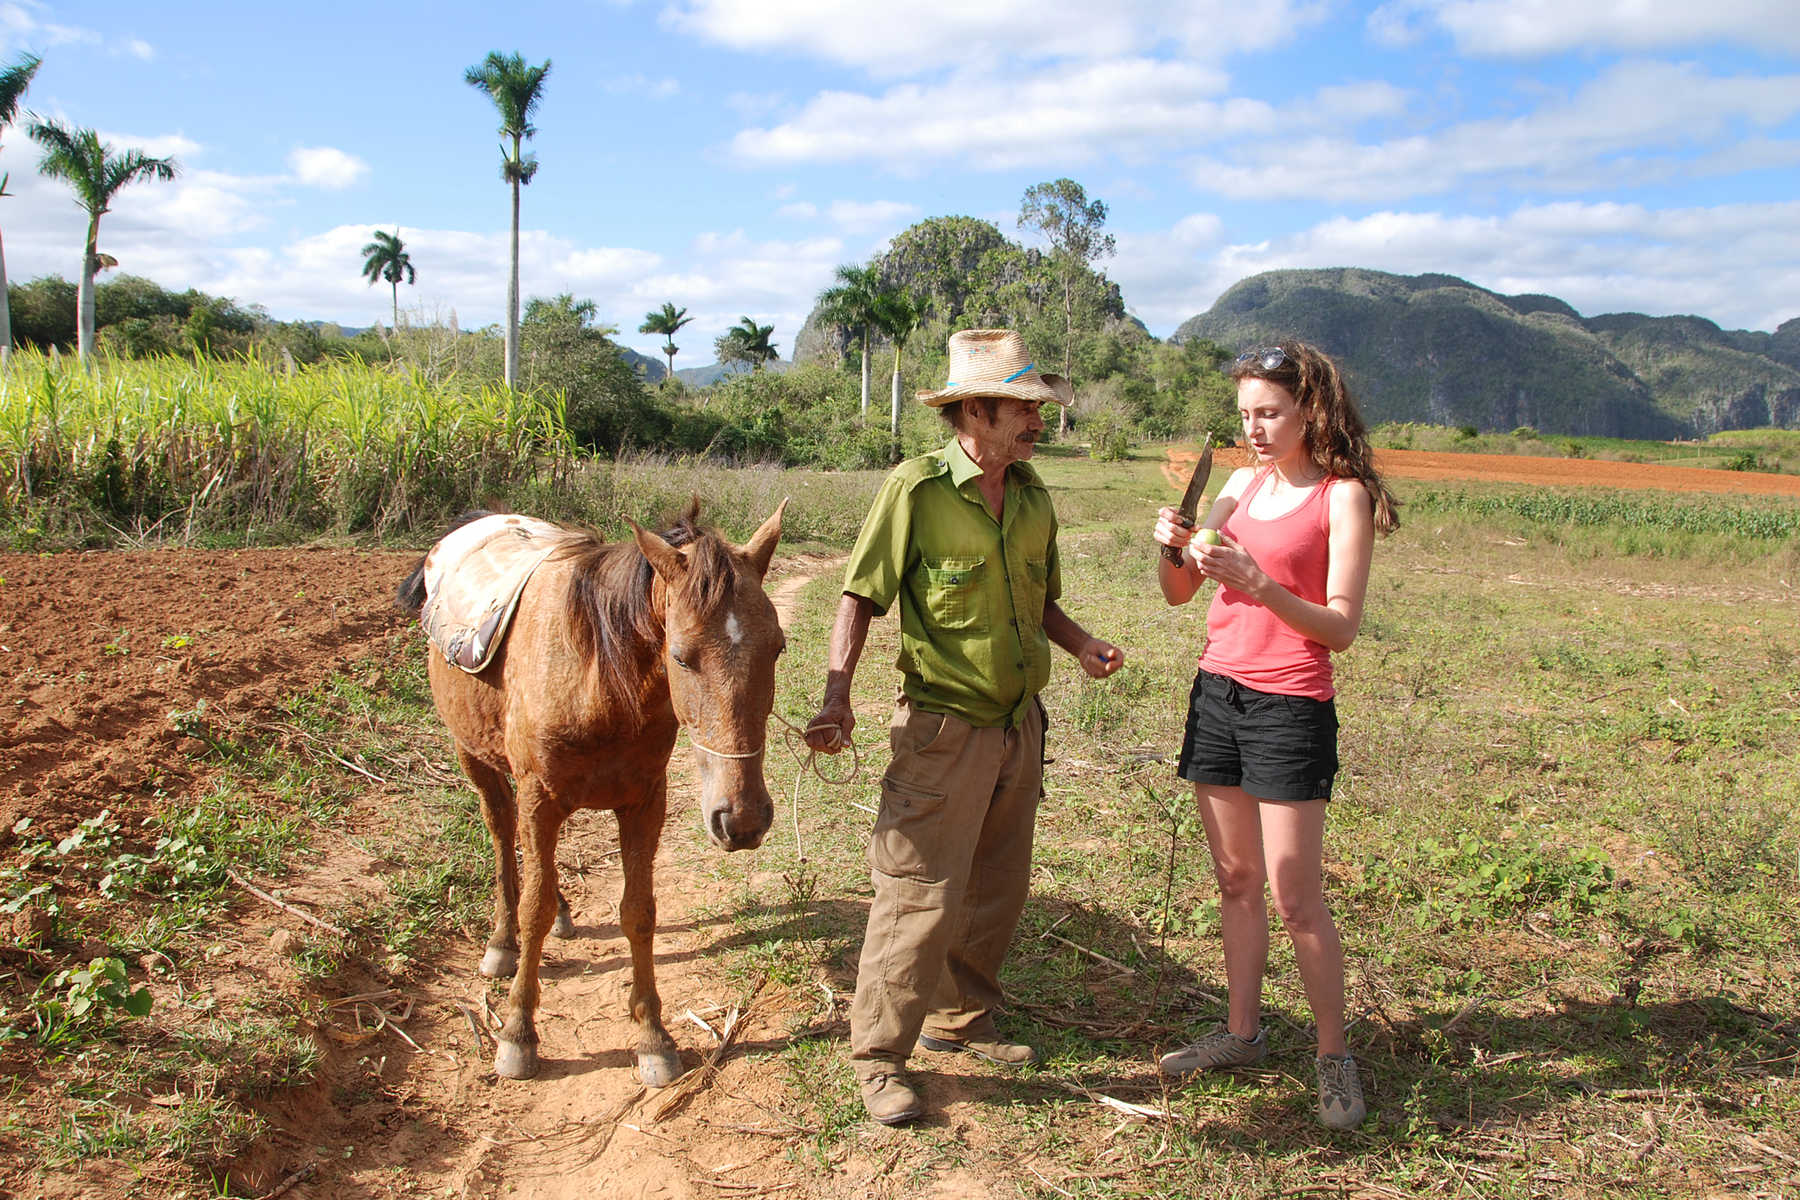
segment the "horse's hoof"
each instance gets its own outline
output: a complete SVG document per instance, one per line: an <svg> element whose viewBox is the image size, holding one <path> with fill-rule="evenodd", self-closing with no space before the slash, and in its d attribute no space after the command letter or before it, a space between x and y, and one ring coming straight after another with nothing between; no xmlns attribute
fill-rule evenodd
<svg viewBox="0 0 1800 1200"><path fill-rule="evenodd" d="M678 1055L672 1050L655 1052L637 1052L637 1068L641 1082L648 1088L663 1088L675 1082L684 1074Z"/></svg>
<svg viewBox="0 0 1800 1200"><path fill-rule="evenodd" d="M502 1078L517 1079L529 1079L537 1074L539 1067L537 1049L534 1044L522 1044L498 1039L494 1065L496 1073Z"/></svg>
<svg viewBox="0 0 1800 1200"><path fill-rule="evenodd" d="M491 946L487 948L479 968L480 974L489 978L504 978L513 976L516 972L518 960L517 951L508 948Z"/></svg>
<svg viewBox="0 0 1800 1200"><path fill-rule="evenodd" d="M555 936L562 939L570 939L576 937L576 928L567 911L558 911L551 933Z"/></svg>

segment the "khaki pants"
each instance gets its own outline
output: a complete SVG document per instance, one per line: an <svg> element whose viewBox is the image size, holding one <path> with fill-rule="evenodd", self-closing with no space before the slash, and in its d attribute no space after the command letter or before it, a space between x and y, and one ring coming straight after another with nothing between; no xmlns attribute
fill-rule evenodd
<svg viewBox="0 0 1800 1200"><path fill-rule="evenodd" d="M851 1060L860 1079L905 1062L921 1032L951 1039L993 1037L992 1010L1003 998L997 976L1027 897L1035 817L1041 793L1044 723L1041 703L1030 704L1025 721L1015 728L975 728L956 718L918 710L902 698L889 731L894 757L882 785L882 803L868 851L874 890L851 1013Z"/></svg>

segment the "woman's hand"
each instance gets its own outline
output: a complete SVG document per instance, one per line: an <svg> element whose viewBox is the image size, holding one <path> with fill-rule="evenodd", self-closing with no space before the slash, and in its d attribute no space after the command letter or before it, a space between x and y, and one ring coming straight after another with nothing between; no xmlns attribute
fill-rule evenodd
<svg viewBox="0 0 1800 1200"><path fill-rule="evenodd" d="M1249 553L1242 546L1221 532L1217 544L1198 542L1191 545L1188 551L1202 576L1261 600L1262 590L1270 581Z"/></svg>
<svg viewBox="0 0 1800 1200"><path fill-rule="evenodd" d="M1195 525L1173 507L1164 507L1159 510L1157 522L1153 531L1153 537L1158 543L1178 550L1188 546L1195 533Z"/></svg>

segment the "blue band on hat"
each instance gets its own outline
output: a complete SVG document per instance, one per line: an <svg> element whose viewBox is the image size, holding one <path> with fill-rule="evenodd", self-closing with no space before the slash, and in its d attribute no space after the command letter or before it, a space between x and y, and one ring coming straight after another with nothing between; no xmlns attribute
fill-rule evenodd
<svg viewBox="0 0 1800 1200"><path fill-rule="evenodd" d="M1038 363L1028 362L1001 381L1001 383L1011 383L1027 371L1035 371ZM946 380L942 383L947 387L961 387L957 380Z"/></svg>

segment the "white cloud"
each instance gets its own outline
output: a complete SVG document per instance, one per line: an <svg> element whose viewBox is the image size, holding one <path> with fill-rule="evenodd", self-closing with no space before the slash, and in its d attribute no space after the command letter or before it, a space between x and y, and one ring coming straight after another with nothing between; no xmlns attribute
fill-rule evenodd
<svg viewBox="0 0 1800 1200"><path fill-rule="evenodd" d="M368 164L353 155L332 147L296 147L287 157L288 167L301 184L328 190L344 190L360 182L370 171Z"/></svg>
<svg viewBox="0 0 1800 1200"><path fill-rule="evenodd" d="M665 99L678 95L681 89L678 81L670 77L652 79L640 74L610 78L604 82L603 89L612 94L640 94L653 99Z"/></svg>
<svg viewBox="0 0 1800 1200"><path fill-rule="evenodd" d="M115 151L136 150L152 157L164 158L173 157L179 162L195 157L203 152L202 145L181 134L169 134L146 137L103 130L95 130L102 143Z"/></svg>
<svg viewBox="0 0 1800 1200"><path fill-rule="evenodd" d="M902 83L877 96L843 92L821 92L790 120L774 127L741 131L731 142L732 154L741 161L757 165L869 161L901 171L951 160L990 170L1046 163L1083 163L1109 153L1128 160L1148 158L1191 139L1197 130L1213 136L1262 131L1275 127L1275 110L1260 101L1226 98L1227 79L1217 70L1187 63L1132 58L1092 64L1050 76L1040 74L1009 78L975 72L938 85Z"/></svg>
<svg viewBox="0 0 1800 1200"><path fill-rule="evenodd" d="M34 3L0 3L0 42L9 56L30 45L42 48L71 44L100 45L103 39L93 30L40 19L35 12L43 7Z"/></svg>
<svg viewBox="0 0 1800 1200"><path fill-rule="evenodd" d="M1175 6L1160 0L1118 0L1098 7L1087 0L992 0L980 5L961 0L917 0L901 5L875 5L856 0L680 0L662 14L666 27L745 52L799 54L861 69L878 76L901 76L953 67L988 71L1004 63L1132 56L1173 41L1191 57L1219 58L1224 52L1263 49L1284 43L1323 14L1325 5L1304 0L1191 0Z"/></svg>
<svg viewBox="0 0 1800 1200"><path fill-rule="evenodd" d="M1372 37L1389 45L1405 45L1417 40L1428 26L1436 26L1452 37L1461 52L1479 56L1534 56L1600 49L1645 51L1724 41L1757 49L1800 49L1800 26L1793 0L1576 0L1394 0L1377 8L1367 20Z"/></svg>
<svg viewBox="0 0 1800 1200"><path fill-rule="evenodd" d="M126 52L132 56L146 62L154 59L156 53L154 47L149 43L139 38L129 38L126 44Z"/></svg>
<svg viewBox="0 0 1800 1200"><path fill-rule="evenodd" d="M776 210L777 215L785 219L805 221L825 220L846 233L867 233L879 231L898 232L898 227L916 217L920 211L915 204L893 201L876 201L862 202L841 200L832 202L822 211L815 203L801 201L786 203Z"/></svg>
<svg viewBox="0 0 1800 1200"><path fill-rule="evenodd" d="M1661 210L1632 204L1572 202L1526 206L1496 217L1430 212L1381 212L1358 218L1333 218L1297 232L1254 243L1228 243L1212 217L1190 217L1164 233L1119 236L1119 254L1108 270L1151 331L1166 334L1182 320L1207 310L1224 290L1245 277L1271 269L1358 266L1404 274L1447 272L1501 293L1547 293L1567 301L1585 315L1631 310L1660 315L1699 313L1728 328L1769 329L1800 314L1800 243L1789 232L1800 224L1800 201Z"/></svg>
<svg viewBox="0 0 1800 1200"><path fill-rule="evenodd" d="M1330 196L1337 201L1378 201L1446 192L1483 177L1585 192L1603 181L1608 188L1793 162L1800 143L1765 138L1734 147L1747 127L1772 130L1800 113L1800 76L1711 76L1692 65L1628 61L1591 80L1565 102L1547 104L1519 118L1473 120L1437 131L1368 144L1322 136L1292 138L1277 147L1242 146L1231 159L1220 157L1194 163L1189 177L1201 188L1241 198Z"/></svg>

